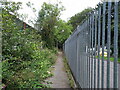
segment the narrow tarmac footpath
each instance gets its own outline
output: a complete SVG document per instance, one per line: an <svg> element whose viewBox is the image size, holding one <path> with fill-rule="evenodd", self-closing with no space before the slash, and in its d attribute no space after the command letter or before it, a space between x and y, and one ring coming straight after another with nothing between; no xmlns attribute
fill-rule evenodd
<svg viewBox="0 0 120 90"><path fill-rule="evenodd" d="M70 88L69 81L67 75L67 74L64 67L63 56L62 52L59 52L58 55L55 65L53 66L54 68L52 72L53 74L53 76L45 80L46 81L52 82L52 84L50 84L50 87L53 88Z"/></svg>

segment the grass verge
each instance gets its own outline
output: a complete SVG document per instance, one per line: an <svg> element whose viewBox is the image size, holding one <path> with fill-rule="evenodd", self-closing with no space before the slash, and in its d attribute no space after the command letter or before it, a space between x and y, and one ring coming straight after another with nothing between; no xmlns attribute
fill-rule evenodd
<svg viewBox="0 0 120 90"><path fill-rule="evenodd" d="M74 80L70 69L66 58L64 57L66 56L63 56L64 66L67 73L68 79L69 79L69 83L71 88L76 88L75 81Z"/></svg>
<svg viewBox="0 0 120 90"><path fill-rule="evenodd" d="M110 57L110 61L114 61L114 57ZM104 56L104 60L107 60L109 58L105 57ZM120 56L118 59L118 63L120 63ZM100 59L102 59L102 56L100 56ZM95 57L98 58L98 56Z"/></svg>

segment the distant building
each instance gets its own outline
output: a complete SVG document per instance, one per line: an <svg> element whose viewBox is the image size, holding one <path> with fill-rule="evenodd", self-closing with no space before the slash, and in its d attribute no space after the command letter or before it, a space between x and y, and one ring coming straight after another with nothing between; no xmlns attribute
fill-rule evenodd
<svg viewBox="0 0 120 90"><path fill-rule="evenodd" d="M20 28L20 30L25 30L27 28L35 29L35 28L29 25L25 22L21 20L18 18L16 18L16 23Z"/></svg>

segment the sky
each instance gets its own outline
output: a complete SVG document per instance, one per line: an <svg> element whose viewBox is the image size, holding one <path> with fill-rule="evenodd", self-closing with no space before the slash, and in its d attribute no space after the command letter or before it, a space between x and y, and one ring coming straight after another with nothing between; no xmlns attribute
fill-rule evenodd
<svg viewBox="0 0 120 90"><path fill-rule="evenodd" d="M28 20L32 20L32 21L36 19L38 15L39 10L41 9L41 4L42 6L43 2L54 3L58 3L56 2L61 1L63 6L64 6L66 10L62 12L61 19L65 20L65 21L69 20L70 17L75 15L76 14L89 7L95 8L94 7L102 0L10 0L10 1L13 1L18 2L18 1L23 3L23 7L22 5L23 9L18 11L20 12L18 13L23 14L24 14L29 17L26 19L26 22L28 22ZM34 14L33 12L30 8L26 6L26 3L29 2L29 1L34 4L33 7L37 10ZM7 0L8 2L9 0Z"/></svg>

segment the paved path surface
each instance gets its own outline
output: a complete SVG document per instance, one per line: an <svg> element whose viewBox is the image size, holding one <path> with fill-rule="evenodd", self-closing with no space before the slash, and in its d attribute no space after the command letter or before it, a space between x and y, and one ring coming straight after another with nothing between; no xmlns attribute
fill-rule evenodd
<svg viewBox="0 0 120 90"><path fill-rule="evenodd" d="M53 65L54 69L52 72L54 75L53 77L47 79L46 81L52 82L52 84L50 84L50 87L55 88L70 88L68 79L67 74L64 69L64 65L62 56L62 52L59 52L58 55L58 57L56 62L54 66Z"/></svg>

